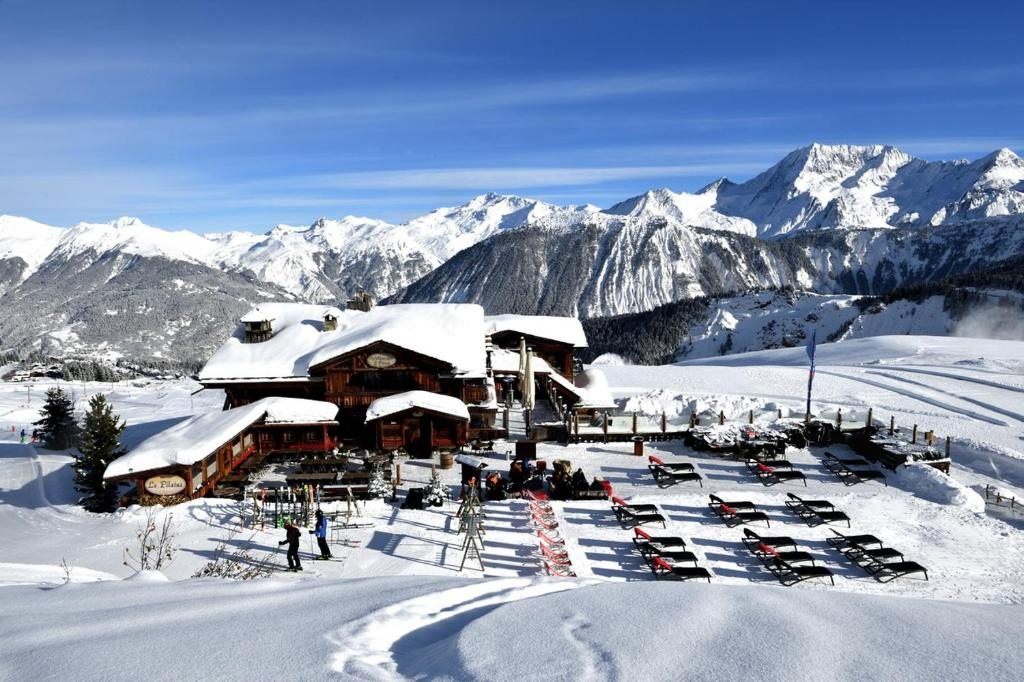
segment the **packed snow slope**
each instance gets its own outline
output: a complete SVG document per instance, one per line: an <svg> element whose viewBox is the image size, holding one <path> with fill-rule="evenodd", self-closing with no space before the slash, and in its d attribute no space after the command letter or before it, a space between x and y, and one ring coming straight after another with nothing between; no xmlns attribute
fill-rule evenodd
<svg viewBox="0 0 1024 682"><path fill-rule="evenodd" d="M641 678L798 680L829 679L1015 679L1022 659L1016 643L1024 633L1016 607L835 594L819 591L655 583L580 584L524 579L471 580L405 577L355 581L283 580L235 584L206 580L172 584L139 580L118 584L67 585L47 590L32 587L4 588L6 612L20 615L0 621L3 653L0 675L6 679L133 680L144 667L146 679L173 680L192 674L215 680L289 679L628 680Z"/></svg>
<svg viewBox="0 0 1024 682"><path fill-rule="evenodd" d="M807 485L762 486L740 463L692 451L680 442L646 443L647 453L693 463L706 484L658 488L630 444L539 445L541 459L562 459L610 482L629 502L653 504L667 519L664 534L681 536L713 576L711 584L655 583L604 500L557 502L552 506L578 579L543 578L525 502L488 502L483 567L459 572L461 536L455 533L455 504L409 511L377 500L361 510L368 527L340 531L348 542L333 544L334 562L313 562L303 537L304 574L283 573L252 583L189 578L225 541L282 566L279 529L253 527L250 507L226 500L202 500L164 510L178 530L178 555L162 574L135 575L121 560L145 514L138 507L94 515L74 506L69 455L18 443L18 430L37 416L44 386L0 384L0 592L0 678L136 679L143 659L147 678L179 680L184 669L211 679L287 678L426 679L636 679L638 675L714 679L739 675L768 679L878 678L1013 679L1024 664L1018 611L1024 600L1024 517L992 512L980 495L987 484L1019 497L1024 493L1024 343L929 337L886 337L820 345L813 411L826 418L864 419L868 406L883 424L893 415L902 430L914 423L952 438L953 470L949 479L924 466L887 474L887 486L873 482L846 488L820 464L824 448L789 449L785 456L807 476ZM777 412L802 417L807 362L801 347L662 367L604 366L611 387L626 413L638 411L642 427L664 411L673 425L724 411L730 420L772 420ZM184 381L129 384L64 384L77 404L102 391L130 425L125 440L129 447L186 417L218 410L223 396ZM821 582L781 588L740 543L741 529L728 527L707 511L707 493L752 501L771 518L758 532L791 536L835 575L836 586ZM787 491L832 502L853 520L849 532L874 534L929 569L929 581L912 577L879 584L827 544L832 528L805 525L784 506ZM400 497L430 477L430 461L404 461ZM492 469L505 470L511 444L499 443L486 459ZM441 471L452 490L457 489L458 469ZM629 429L629 418L616 420L614 429ZM68 585L59 563L71 564Z"/></svg>

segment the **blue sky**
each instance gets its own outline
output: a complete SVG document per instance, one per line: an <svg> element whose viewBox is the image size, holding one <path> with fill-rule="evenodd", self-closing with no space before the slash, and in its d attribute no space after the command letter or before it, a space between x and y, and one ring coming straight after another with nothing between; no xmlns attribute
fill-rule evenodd
<svg viewBox="0 0 1024 682"><path fill-rule="evenodd" d="M136 215L153 225L208 231L234 229L263 231L277 223L308 224L320 216L367 215L397 222L490 190L558 202L608 205L656 186L691 191L722 175L745 180L794 148L813 142L894 144L925 158L975 158L1002 146L1024 151L1024 57L1019 40L1024 11L1011 3L934 3L709 2L355 2L351 0L275 2L51 2L0 0L0 211L58 225Z"/></svg>

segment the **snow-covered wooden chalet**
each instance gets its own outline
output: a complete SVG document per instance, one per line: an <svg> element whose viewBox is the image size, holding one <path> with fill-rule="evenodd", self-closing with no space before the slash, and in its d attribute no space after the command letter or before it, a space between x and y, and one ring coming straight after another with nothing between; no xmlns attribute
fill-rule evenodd
<svg viewBox="0 0 1024 682"><path fill-rule="evenodd" d="M380 306L366 311L305 304L271 303L249 312L233 335L211 358L198 377L205 388L225 390L227 409L272 396L284 396L326 401L337 405L338 438L345 443L377 449L404 449L413 455L428 456L433 450L458 447L470 438L493 436L497 405L493 378L487 368L484 310L478 305L416 304ZM256 325L260 334L254 337L249 330Z"/></svg>

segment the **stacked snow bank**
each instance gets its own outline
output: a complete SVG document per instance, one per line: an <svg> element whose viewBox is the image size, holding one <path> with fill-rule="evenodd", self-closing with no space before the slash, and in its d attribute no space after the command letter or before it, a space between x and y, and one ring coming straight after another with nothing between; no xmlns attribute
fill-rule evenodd
<svg viewBox="0 0 1024 682"><path fill-rule="evenodd" d="M916 462L912 462L897 469L894 475L890 477L890 482L897 486L910 492L923 499L946 505L959 506L976 513L985 513L985 502L981 495L927 464Z"/></svg>
<svg viewBox="0 0 1024 682"><path fill-rule="evenodd" d="M761 410L766 408L765 402L760 399L737 396L702 396L698 397L677 393L668 389L655 389L631 398L625 403L624 409L626 413L634 412L653 417L659 417L663 413L667 415L671 424L686 421L690 414L706 417L718 417L721 412L725 412L725 417L730 420L746 416L750 410Z"/></svg>

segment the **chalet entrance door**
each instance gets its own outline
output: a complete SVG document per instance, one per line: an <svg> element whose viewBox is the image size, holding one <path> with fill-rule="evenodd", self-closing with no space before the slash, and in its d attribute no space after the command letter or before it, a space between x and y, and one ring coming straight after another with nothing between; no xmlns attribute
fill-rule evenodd
<svg viewBox="0 0 1024 682"><path fill-rule="evenodd" d="M406 418L403 423L405 436L405 448L409 455L416 458L430 457L432 453L431 441L430 436L429 427L425 418L414 418Z"/></svg>

